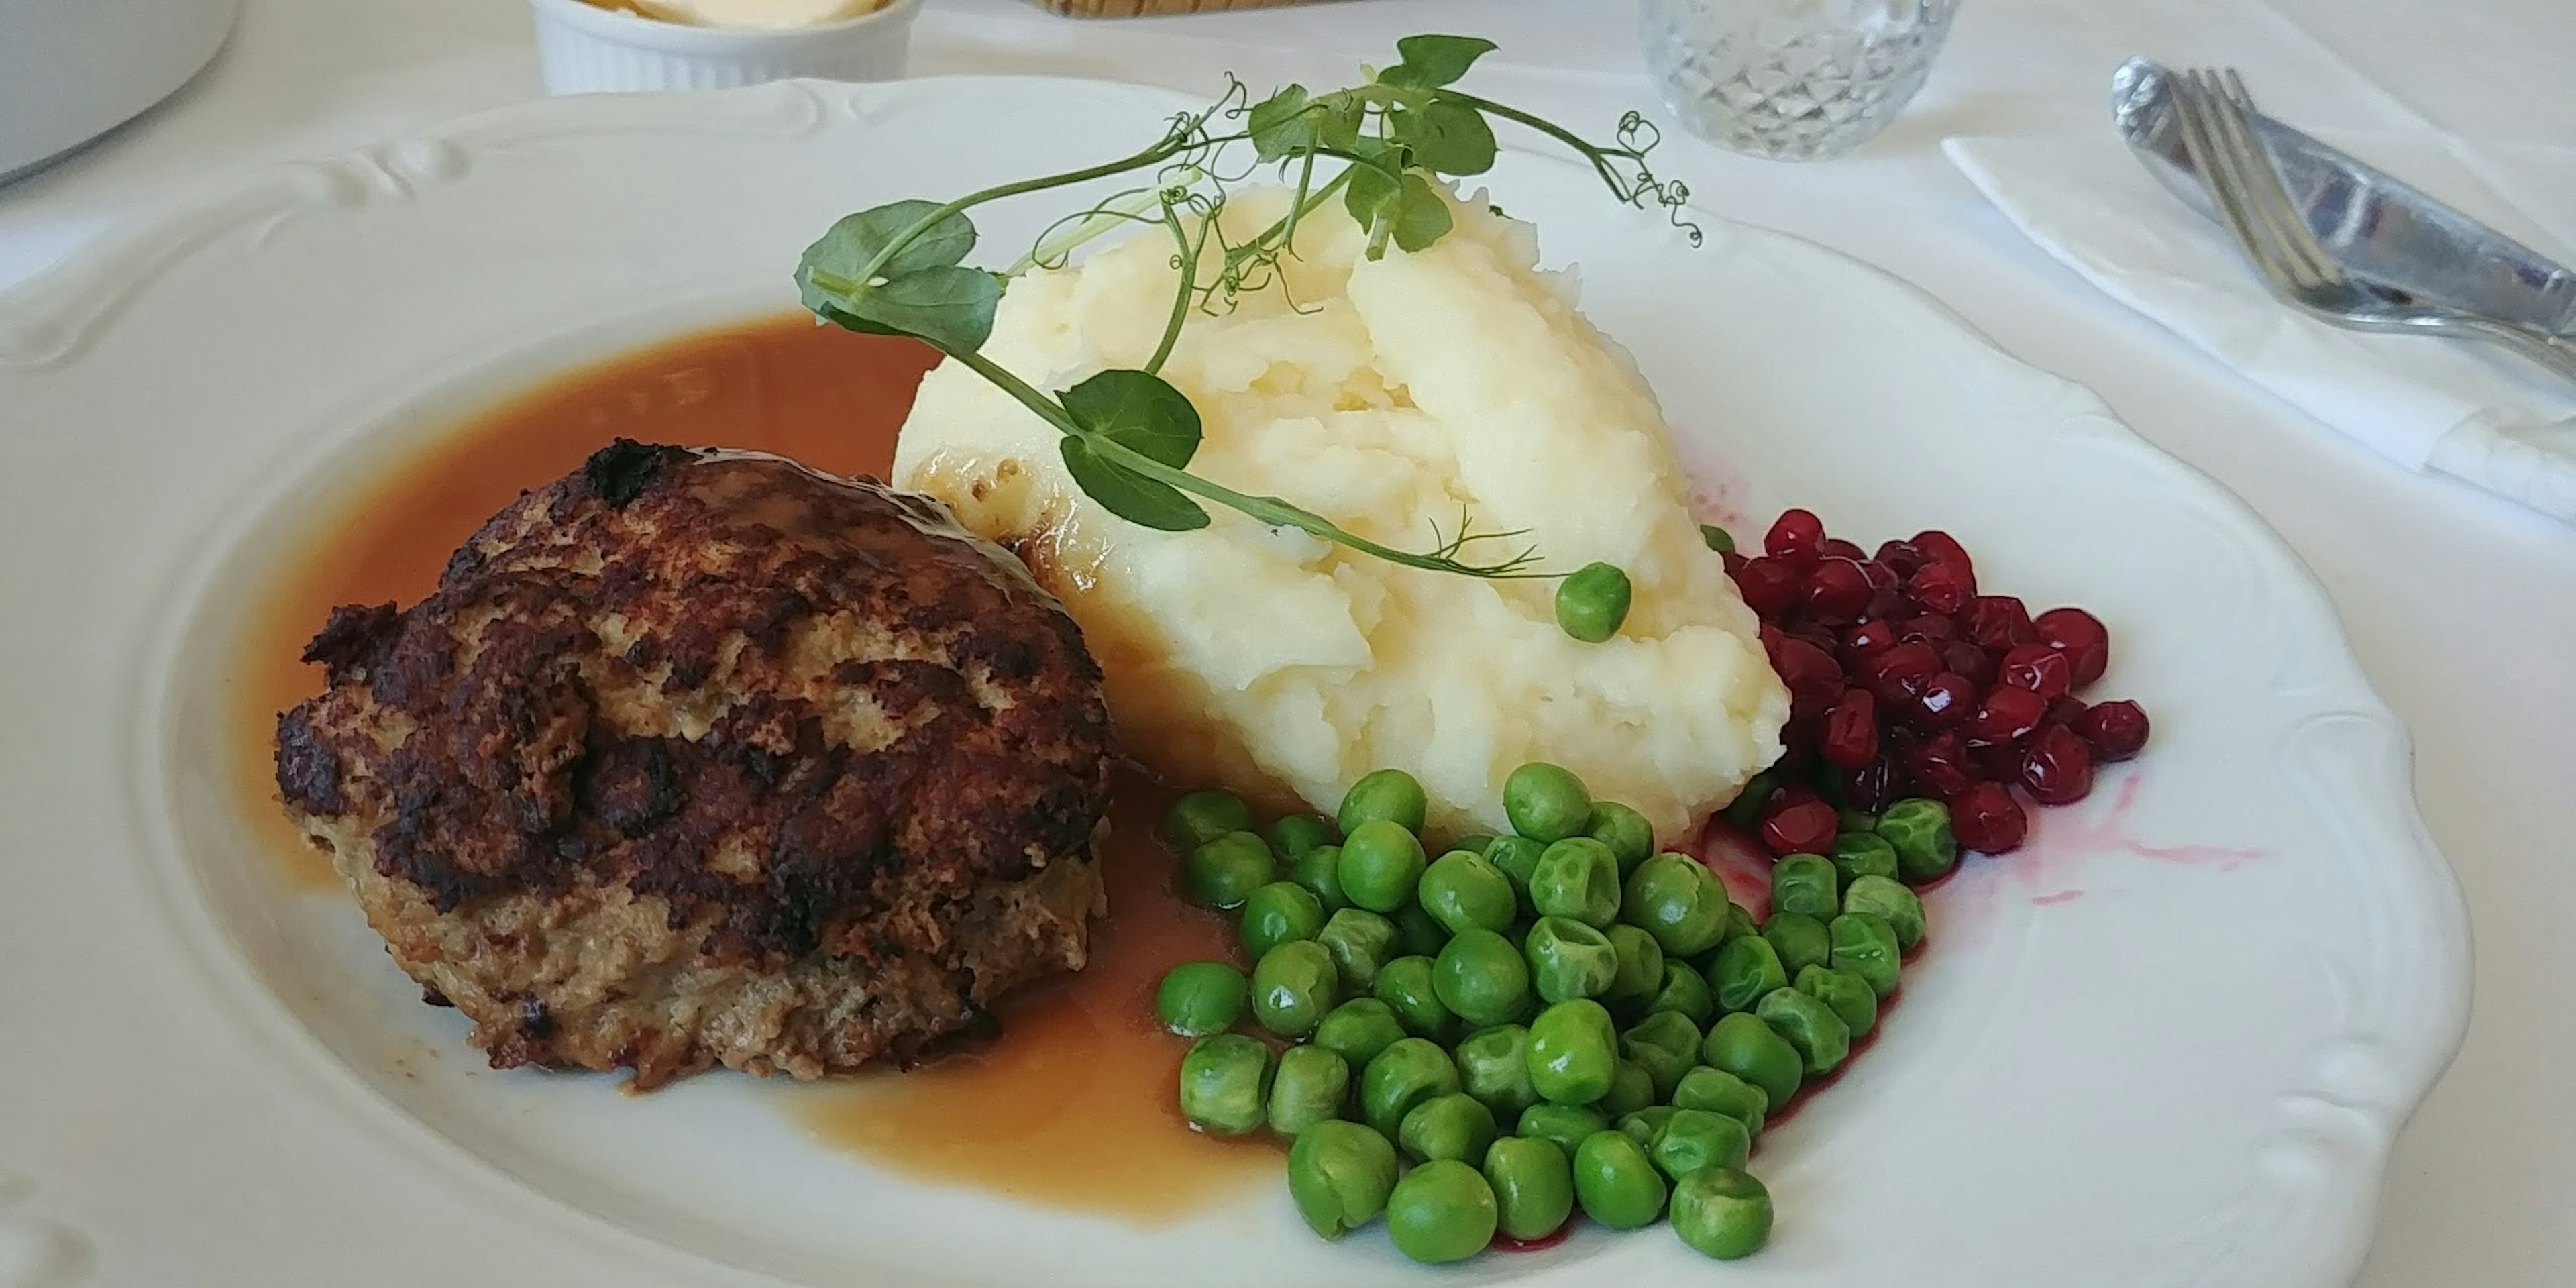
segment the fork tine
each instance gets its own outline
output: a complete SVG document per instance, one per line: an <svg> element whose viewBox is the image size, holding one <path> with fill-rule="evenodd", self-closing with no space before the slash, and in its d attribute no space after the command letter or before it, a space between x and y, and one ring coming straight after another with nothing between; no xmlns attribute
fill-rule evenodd
<svg viewBox="0 0 2576 1288"><path fill-rule="evenodd" d="M2211 111L2194 76L2187 72L2175 79L2172 98L2186 153L2214 199L2240 248L2267 286L2277 294L2289 295L2295 288L2283 266L2274 259L2265 234L2249 211L2238 178L2232 174L2212 128Z"/></svg>
<svg viewBox="0 0 2576 1288"><path fill-rule="evenodd" d="M2273 231L2275 243L2302 277L2322 286L2341 281L2340 268L2308 227L2302 210L2288 191L2278 169L2250 122L2250 98L2233 68L2224 71L2224 90L2219 75L2203 72L2223 146L2235 156L2251 210Z"/></svg>

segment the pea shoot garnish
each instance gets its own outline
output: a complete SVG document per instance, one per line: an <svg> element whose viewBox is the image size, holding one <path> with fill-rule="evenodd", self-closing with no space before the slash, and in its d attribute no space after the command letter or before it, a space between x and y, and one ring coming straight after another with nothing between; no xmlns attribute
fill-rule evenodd
<svg viewBox="0 0 2576 1288"><path fill-rule="evenodd" d="M1401 550L1363 538L1286 499L1231 490L1188 470L1202 437L1199 412L1159 373L1192 313L1220 313L1244 293L1273 288L1301 220L1334 199L1368 232L1367 257L1428 248L1453 229L1453 218L1437 184L1490 170L1496 155L1496 120L1535 131L1576 151L1618 199L1637 208L1662 208L1696 245L1700 231L1682 218L1686 186L1656 177L1646 162L1658 133L1634 111L1621 119L1611 143L1597 143L1527 112L1452 88L1494 43L1474 36L1416 35L1397 42L1401 60L1359 85L1318 95L1292 84L1256 102L1238 81L1209 108L1174 116L1161 139L1132 155L1079 169L997 185L948 201L904 200L848 215L805 251L796 276L806 305L822 319L852 330L917 338L985 378L1060 431L1059 451L1074 483L1111 513L1147 528L1178 532L1209 525L1208 502L1399 565L1484 578L1548 577L1534 545L1488 560L1475 553L1526 534L1475 530L1470 514L1423 550ZM1111 369L1058 392L1045 392L981 353L1008 282L1033 268L1061 266L1082 243L1127 225L1160 226L1172 237L1178 286L1161 340L1142 369ZM1058 221L1019 262L999 274L964 264L979 236L967 211L990 202L1134 173L1151 178ZM1266 168L1294 186L1287 212L1250 240L1229 242L1216 221L1232 185ZM1248 144L1255 162L1237 161Z"/></svg>

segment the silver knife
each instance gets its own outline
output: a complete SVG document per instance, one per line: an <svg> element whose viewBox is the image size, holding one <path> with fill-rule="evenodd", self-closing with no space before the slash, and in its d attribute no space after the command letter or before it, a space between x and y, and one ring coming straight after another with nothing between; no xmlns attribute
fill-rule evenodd
<svg viewBox="0 0 2576 1288"><path fill-rule="evenodd" d="M2451 309L2521 328L2557 346L2576 344L2576 273L2365 162L2258 113L2251 119L2311 229L2348 276L2398 300ZM2131 58L2114 73L2112 102L2116 127L2151 174L2188 205L2214 221L2219 216L2185 151L2170 95L2171 73L2146 58Z"/></svg>

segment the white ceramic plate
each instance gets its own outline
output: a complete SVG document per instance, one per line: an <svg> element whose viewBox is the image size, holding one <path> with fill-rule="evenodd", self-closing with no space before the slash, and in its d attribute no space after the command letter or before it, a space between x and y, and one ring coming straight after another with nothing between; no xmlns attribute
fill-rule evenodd
<svg viewBox="0 0 2576 1288"><path fill-rule="evenodd" d="M1424 1283L1375 1233L1330 1246L1308 1237L1276 1188L1178 1226L1140 1228L899 1180L806 1141L779 1110L781 1089L720 1074L635 1102L604 1078L491 1073L390 966L344 899L288 891L226 792L222 700L241 602L325 497L477 408L572 364L715 322L791 306L794 256L835 215L893 197L948 194L1123 148L1183 104L1158 91L1071 82L976 80L865 87L783 84L713 96L573 99L523 105L367 151L266 173L118 238L0 306L0 1034L0 1284L281 1284ZM1818 247L1703 217L1705 248L1610 202L1572 166L1512 156L1491 177L1497 200L1542 224L1550 260L1581 264L1588 309L1654 379L1714 509L1740 517L1803 502L1855 537L1948 526L1978 553L1985 581L2041 603L2083 602L2114 625L2119 652L2103 690L2142 698L2158 721L2155 745L2078 807L2047 812L2028 851L1975 865L1935 896L1938 939L1867 1058L1764 1145L1783 1221L1762 1257L1718 1273L1661 1232L1584 1235L1548 1254L1484 1258L1438 1279L1606 1283L2303 1285L2340 1282L2360 1260L2391 1135L2454 1049L2466 1018L2467 935L2454 883L2415 818L2403 733L2363 680L2316 585L2271 533L2224 491L2129 435L2089 393L2005 357L1913 289ZM1052 207L1017 205L983 220L998 263Z"/></svg>

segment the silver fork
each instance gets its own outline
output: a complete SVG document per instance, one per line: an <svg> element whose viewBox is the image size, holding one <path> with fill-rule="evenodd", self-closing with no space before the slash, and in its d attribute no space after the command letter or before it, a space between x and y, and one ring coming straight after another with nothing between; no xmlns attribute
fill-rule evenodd
<svg viewBox="0 0 2576 1288"><path fill-rule="evenodd" d="M2260 279L2275 297L2327 322L2355 330L2440 335L2481 340L2504 346L2568 379L2576 381L2576 344L2497 320L2419 302L2401 293L2349 278L2315 237L2250 123L2251 99L2235 70L2192 69L2177 77L2173 97L2184 147Z"/></svg>

